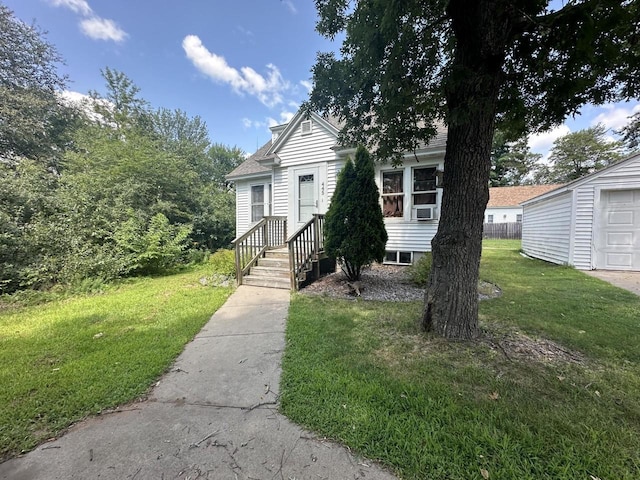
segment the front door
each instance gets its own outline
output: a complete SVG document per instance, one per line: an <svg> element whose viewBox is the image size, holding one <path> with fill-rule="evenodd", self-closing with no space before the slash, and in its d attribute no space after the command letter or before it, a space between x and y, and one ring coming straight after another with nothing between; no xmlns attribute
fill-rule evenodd
<svg viewBox="0 0 640 480"><path fill-rule="evenodd" d="M310 168L312 169L296 170L295 179L295 218L298 225L305 223L312 218L313 214L318 213L318 185L319 181L318 168Z"/></svg>

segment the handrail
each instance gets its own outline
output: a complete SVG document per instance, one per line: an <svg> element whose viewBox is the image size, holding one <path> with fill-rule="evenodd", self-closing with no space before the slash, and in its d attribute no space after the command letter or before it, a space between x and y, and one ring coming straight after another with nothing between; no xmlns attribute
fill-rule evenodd
<svg viewBox="0 0 640 480"><path fill-rule="evenodd" d="M309 271L315 260L317 264L317 268L319 268L319 259L320 255L324 250L324 236L323 232L324 224L324 214L314 214L313 217L288 238L286 242L288 246L291 272L291 286L292 290L298 290L300 277L303 271Z"/></svg>
<svg viewBox="0 0 640 480"><path fill-rule="evenodd" d="M281 216L265 216L250 229L247 232L233 240L235 251L236 276L238 285L241 285L243 277L264 253L268 248L282 245L286 243L287 217Z"/></svg>

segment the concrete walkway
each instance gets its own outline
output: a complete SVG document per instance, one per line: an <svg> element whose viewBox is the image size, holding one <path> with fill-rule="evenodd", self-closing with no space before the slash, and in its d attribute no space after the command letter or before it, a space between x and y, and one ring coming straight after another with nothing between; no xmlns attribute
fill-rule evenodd
<svg viewBox="0 0 640 480"><path fill-rule="evenodd" d="M180 356L169 373L162 378L145 402L133 404L115 412L89 419L74 426L59 439L39 446L30 453L0 465L0 478L13 480L58 479L183 479L261 479L390 479L396 478L370 462L356 457L343 447L319 438L295 425L277 412L275 404L279 390L280 364L284 343L285 321L289 304L289 291L241 286L216 313Z"/></svg>
<svg viewBox="0 0 640 480"><path fill-rule="evenodd" d="M625 289L640 296L640 272L630 271L616 271L594 270L584 272L587 274L608 282L615 286Z"/></svg>

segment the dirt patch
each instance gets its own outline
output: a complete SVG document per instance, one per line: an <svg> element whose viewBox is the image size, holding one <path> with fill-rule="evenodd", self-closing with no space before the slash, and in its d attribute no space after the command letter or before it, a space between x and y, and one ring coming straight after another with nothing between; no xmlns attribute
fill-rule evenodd
<svg viewBox="0 0 640 480"><path fill-rule="evenodd" d="M586 358L582 353L570 350L553 341L542 338L533 338L520 332L515 331L498 333L485 329L482 336L479 340L485 343L493 350L502 354L509 360L520 360L535 361L547 363L569 363L583 365L586 363Z"/></svg>

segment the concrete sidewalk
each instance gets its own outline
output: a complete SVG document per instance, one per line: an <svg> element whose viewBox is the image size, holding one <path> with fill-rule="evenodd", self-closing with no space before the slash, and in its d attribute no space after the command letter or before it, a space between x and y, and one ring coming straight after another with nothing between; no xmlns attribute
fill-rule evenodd
<svg viewBox="0 0 640 480"><path fill-rule="evenodd" d="M368 461L355 457L344 447L321 439L293 424L277 412L275 405L279 389L280 363L285 342L284 333L289 301L289 291L241 286L216 313L179 357L169 373L162 378L146 401L78 423L59 439L42 445L24 456L0 464L0 478L16 480L51 479L261 479L391 479L395 477Z"/></svg>

